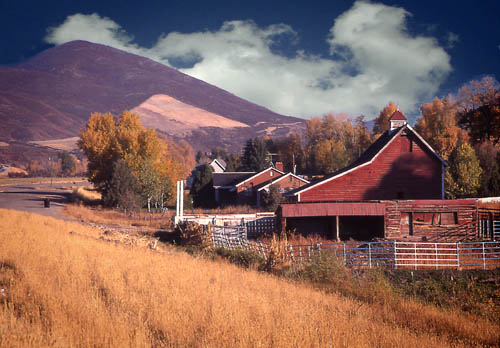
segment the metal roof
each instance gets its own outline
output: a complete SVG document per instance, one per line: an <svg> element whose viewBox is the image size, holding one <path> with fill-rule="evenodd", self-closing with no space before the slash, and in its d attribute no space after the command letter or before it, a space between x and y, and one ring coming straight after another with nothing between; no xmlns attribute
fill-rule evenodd
<svg viewBox="0 0 500 348"><path fill-rule="evenodd" d="M383 216L385 212L385 204L378 202L328 202L324 203L306 203L284 204L281 205L281 213L282 217L304 217L327 216Z"/></svg>

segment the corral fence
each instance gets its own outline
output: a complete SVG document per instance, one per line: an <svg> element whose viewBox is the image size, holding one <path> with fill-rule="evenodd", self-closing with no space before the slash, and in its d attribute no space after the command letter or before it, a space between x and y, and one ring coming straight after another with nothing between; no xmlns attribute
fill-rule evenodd
<svg viewBox="0 0 500 348"><path fill-rule="evenodd" d="M338 243L321 243L306 245L289 245L289 256L295 262L309 262L314 255L325 253L335 254L347 267L380 267L414 269L473 269L491 269L500 267L500 242L465 242L449 243L437 242L433 243L425 242L405 242L393 241L391 242L374 242L358 243L354 242Z"/></svg>
<svg viewBox="0 0 500 348"><path fill-rule="evenodd" d="M213 246L220 247L232 250L241 249L255 252L267 260L269 253L269 247L261 242L256 242L248 240L247 235L247 228L244 226L226 227L228 226L211 226L210 231L210 236Z"/></svg>
<svg viewBox="0 0 500 348"><path fill-rule="evenodd" d="M306 245L295 245L289 244L286 249L288 259L294 263L303 263L310 262L313 258L323 254L336 255L347 267L362 268L382 267L398 269L456 269L460 270L469 269L491 269L500 267L500 242L459 242L455 243L437 242L410 242L388 241L384 242L313 243ZM266 244L248 240L246 226L226 227L222 226L211 226L211 240L214 246L235 250L242 249L255 252L267 259L271 248Z"/></svg>

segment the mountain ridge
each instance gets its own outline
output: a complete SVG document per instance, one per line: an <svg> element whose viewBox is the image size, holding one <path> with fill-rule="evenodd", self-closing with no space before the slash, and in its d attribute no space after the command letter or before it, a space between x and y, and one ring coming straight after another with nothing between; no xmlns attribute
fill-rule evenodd
<svg viewBox="0 0 500 348"><path fill-rule="evenodd" d="M208 126L200 127L184 134L172 134L168 128L161 130L177 139L188 140L194 148L199 149L221 146L238 151L247 138L269 133L272 128L270 136L279 136L303 129L304 119L281 115L263 107L245 100L229 92L149 59L106 46L85 41L73 41L49 49L15 66L0 67L0 121L4 126L0 131L0 141L23 141L56 139L78 135L92 112L110 112L116 116L125 110L134 109L154 95L166 95L183 103L236 122L245 124L250 127L221 128Z"/></svg>

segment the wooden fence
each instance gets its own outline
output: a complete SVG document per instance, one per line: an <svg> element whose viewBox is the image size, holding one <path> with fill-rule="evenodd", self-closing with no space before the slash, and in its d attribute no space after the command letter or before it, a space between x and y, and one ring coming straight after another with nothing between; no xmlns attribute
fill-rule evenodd
<svg viewBox="0 0 500 348"><path fill-rule="evenodd" d="M336 255L347 267L362 268L383 267L399 269L491 269L500 267L500 242L459 242L455 243L435 242L404 242L393 241L389 242L357 242L335 243L321 243L305 245L287 245L284 249L287 253L286 257L294 263L304 263L309 262L316 256L325 253ZM246 228L242 226L232 227L220 227L214 226L211 230L211 240L214 246L230 249L242 249L255 252L267 259L271 248L261 242L248 241Z"/></svg>

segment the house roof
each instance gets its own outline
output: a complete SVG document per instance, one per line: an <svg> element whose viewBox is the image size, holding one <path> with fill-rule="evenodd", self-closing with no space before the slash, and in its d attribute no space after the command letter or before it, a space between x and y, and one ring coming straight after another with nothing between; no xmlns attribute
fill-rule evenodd
<svg viewBox="0 0 500 348"><path fill-rule="evenodd" d="M405 130L409 131L417 137L423 144L444 166L448 165L416 131L406 123L405 125L392 131L389 130L383 133L360 157L348 166L343 168L338 171L326 176L322 179L299 188L290 192L289 195L297 195L312 188L342 176L373 162L378 156L391 142Z"/></svg>
<svg viewBox="0 0 500 348"><path fill-rule="evenodd" d="M389 121L398 121L400 120L407 121L407 119L401 111L398 110L394 112L389 119Z"/></svg>
<svg viewBox="0 0 500 348"><path fill-rule="evenodd" d="M218 166L222 171L225 171L226 167L226 162L221 159L215 159L210 162L210 165L214 166Z"/></svg>
<svg viewBox="0 0 500 348"><path fill-rule="evenodd" d="M234 186L243 180L252 176L256 173L254 172L225 172L223 173L213 173L213 186L215 187Z"/></svg>
<svg viewBox="0 0 500 348"><path fill-rule="evenodd" d="M268 171L273 170L278 172L283 175L285 174L285 173L273 167L269 167L257 173L237 183L235 186L239 186L243 184L248 181L252 180L254 178L259 176Z"/></svg>
<svg viewBox="0 0 500 348"><path fill-rule="evenodd" d="M261 191L268 188L271 185L275 184L288 177L291 176L295 177L297 179L302 181L307 184L310 182L290 172L277 178L277 179L262 183L261 184L256 186L257 191Z"/></svg>

